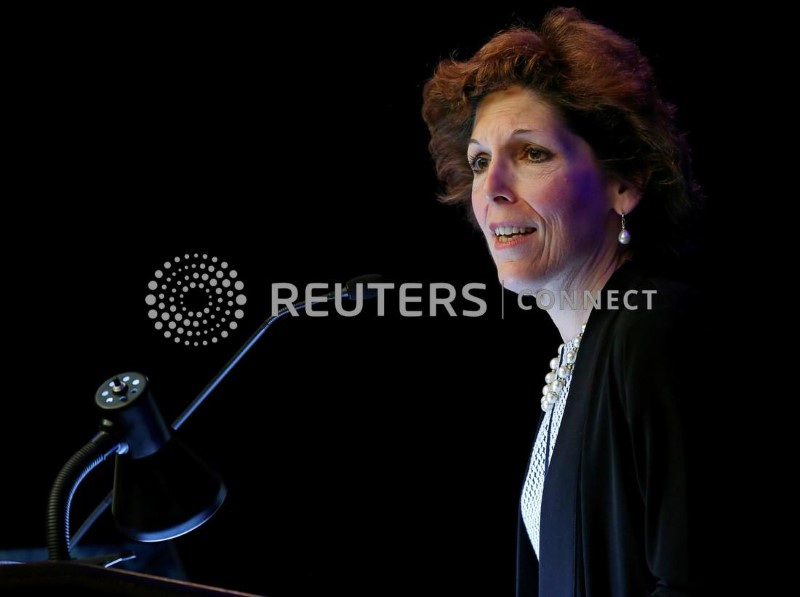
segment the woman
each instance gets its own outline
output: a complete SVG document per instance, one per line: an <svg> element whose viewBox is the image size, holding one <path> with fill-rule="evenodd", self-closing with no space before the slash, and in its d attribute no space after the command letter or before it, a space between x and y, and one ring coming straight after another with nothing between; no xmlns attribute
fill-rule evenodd
<svg viewBox="0 0 800 597"><path fill-rule="evenodd" d="M697 297L683 285L655 275L654 270L682 250L681 237L699 194L691 176L688 148L673 126L673 109L657 94L649 65L632 42L584 18L574 9L556 9L545 16L540 32L518 27L498 34L467 61L444 60L425 87L423 115L431 133L430 147L448 201L471 203L473 219L486 238L501 281L506 289L578 298L571 302L556 300L547 311L564 340L550 366L541 396L542 413L521 494L517 571L517 595L566 595L681 595L699 593L709 575L698 472L705 466L694 432L702 425L706 391L694 338L702 338ZM527 371L533 389L541 373L536 369Z"/></svg>

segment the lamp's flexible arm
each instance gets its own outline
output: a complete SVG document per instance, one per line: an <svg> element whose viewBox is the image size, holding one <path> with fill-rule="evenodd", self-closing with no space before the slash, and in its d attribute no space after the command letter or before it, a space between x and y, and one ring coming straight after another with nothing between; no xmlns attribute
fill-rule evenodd
<svg viewBox="0 0 800 597"><path fill-rule="evenodd" d="M72 498L80 483L91 471L108 457L124 447L123 443L106 431L100 431L93 439L75 453L62 468L53 484L48 503L47 544L50 560L69 560L70 542L69 520Z"/></svg>

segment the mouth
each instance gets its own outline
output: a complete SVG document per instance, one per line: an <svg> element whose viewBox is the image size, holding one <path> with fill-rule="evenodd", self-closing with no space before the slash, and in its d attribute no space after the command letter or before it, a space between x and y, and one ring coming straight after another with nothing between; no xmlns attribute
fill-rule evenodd
<svg viewBox="0 0 800 597"><path fill-rule="evenodd" d="M528 236L536 232L536 228L528 226L502 225L491 225L490 228L495 236L496 244L502 245L519 241L524 237Z"/></svg>

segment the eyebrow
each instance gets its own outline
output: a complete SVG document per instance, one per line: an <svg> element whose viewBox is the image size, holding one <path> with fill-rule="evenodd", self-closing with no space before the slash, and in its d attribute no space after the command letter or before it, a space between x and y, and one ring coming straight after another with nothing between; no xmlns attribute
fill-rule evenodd
<svg viewBox="0 0 800 597"><path fill-rule="evenodd" d="M526 134L537 132L542 132L532 129L516 129L511 133L510 137L513 137ZM475 144L480 144L480 141L474 139L470 139L468 145Z"/></svg>

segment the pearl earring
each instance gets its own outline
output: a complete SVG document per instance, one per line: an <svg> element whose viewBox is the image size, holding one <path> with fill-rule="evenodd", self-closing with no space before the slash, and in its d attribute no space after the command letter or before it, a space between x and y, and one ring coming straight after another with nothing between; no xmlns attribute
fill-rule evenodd
<svg viewBox="0 0 800 597"><path fill-rule="evenodd" d="M631 237L630 232L626 229L625 218L625 214L623 211L621 214L621 231L618 236L618 240L620 244L625 245L629 244Z"/></svg>

